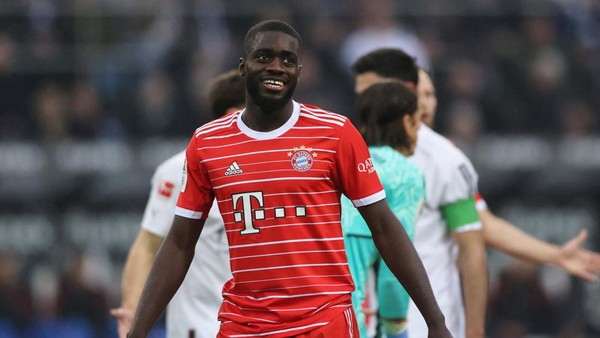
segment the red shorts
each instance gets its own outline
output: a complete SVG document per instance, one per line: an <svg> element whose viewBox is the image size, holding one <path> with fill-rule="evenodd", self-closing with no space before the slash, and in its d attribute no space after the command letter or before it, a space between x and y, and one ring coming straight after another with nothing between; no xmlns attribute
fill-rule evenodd
<svg viewBox="0 0 600 338"><path fill-rule="evenodd" d="M290 336L290 338L333 338L331 337L340 338L359 338L360 334L358 328L357 319L351 306L326 325L314 330L294 336ZM224 338L229 337L220 331L217 336L217 338Z"/></svg>
<svg viewBox="0 0 600 338"><path fill-rule="evenodd" d="M352 307L346 310L336 318L332 320L329 324L318 329L295 336L294 338L329 338L333 337L340 338L360 338L356 317L352 308Z"/></svg>

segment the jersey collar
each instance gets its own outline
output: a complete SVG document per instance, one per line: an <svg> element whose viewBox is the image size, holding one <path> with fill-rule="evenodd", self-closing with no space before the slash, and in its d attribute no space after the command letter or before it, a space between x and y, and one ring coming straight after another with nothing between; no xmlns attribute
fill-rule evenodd
<svg viewBox="0 0 600 338"><path fill-rule="evenodd" d="M242 119L245 109L238 115L237 120L237 124L242 133L253 139L264 140L273 139L278 137L282 135L294 126L298 120L300 115L300 104L293 100L293 111L290 117L283 125L276 129L271 131L265 132L256 131L252 129L245 125Z"/></svg>

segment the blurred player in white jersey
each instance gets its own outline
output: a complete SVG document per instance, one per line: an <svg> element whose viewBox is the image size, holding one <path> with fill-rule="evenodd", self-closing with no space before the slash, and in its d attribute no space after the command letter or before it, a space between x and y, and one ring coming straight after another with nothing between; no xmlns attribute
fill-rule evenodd
<svg viewBox="0 0 600 338"><path fill-rule="evenodd" d="M215 337L218 331L217 312L222 301L221 290L222 286L231 276L227 241L224 231L223 221L215 203L210 211L204 228L203 235L196 245L196 254L184 281L169 303L166 314L167 337L172 338L187 337L202 338ZM111 314L117 319L119 338L125 338L129 329L146 279L153 260L163 240L169 232L181 186L185 154L184 150L163 162L157 168L152 178L152 189L144 213L139 233L130 251L124 268L122 280L122 300L120 308L111 310ZM212 113L217 117L239 110L245 104L245 93L244 82L236 69L223 74L213 81L210 87L208 96Z"/></svg>
<svg viewBox="0 0 600 338"><path fill-rule="evenodd" d="M600 255L581 249L581 245L587 236L585 230L560 247L541 241L521 231L514 226L490 213L477 192L475 184L463 184L476 179L470 163L456 166L456 158L463 160L467 158L452 143L426 126L422 126L419 131L416 151L413 160L425 171L427 191L427 201L424 213L416 225L415 246L423 261L429 275L438 302L455 337L471 337L465 333L464 311L460 310L462 306L461 291L455 276L447 272L454 269L454 262L448 258L448 245L439 245L440 241L449 241L447 234L441 238L433 235L443 235L440 231L452 231L453 218L460 218L467 216L472 219L476 198L478 214L481 219L485 243L506 253L538 262L555 264L572 274L589 281L597 280L596 274L600 273ZM391 79L401 80L414 87L421 84L424 72L417 78L412 76L414 63L398 61L405 58L405 52L395 49L385 49L372 52L363 57L369 61L354 69L356 76L355 86L358 93L375 83ZM419 87L419 103L421 107L424 121L431 124L435 115L436 100L433 85L426 87L427 82L423 81L424 86ZM441 203L465 189L470 191L468 201L463 202L468 211L460 210L456 213L451 210L443 210ZM409 337L427 337L422 330L423 319L412 303L408 315ZM452 176L464 185L462 189L449 189L441 184L457 187L457 182L450 182ZM439 224L438 232L427 233L428 224ZM454 158L448 158L450 154L454 154ZM466 229L470 228L467 219ZM438 210L431 207L438 205ZM466 223L464 219L458 223ZM446 301L454 299L454 303Z"/></svg>
<svg viewBox="0 0 600 338"><path fill-rule="evenodd" d="M580 248L587 238L587 230L583 228L579 234L561 246L545 242L529 235L500 217L491 212L482 196L478 193L476 197L476 206L479 217L484 227L484 237L487 245L516 257L539 263L552 264L571 274L589 282L594 282L598 280L597 274L600 273L600 254ZM429 74L421 69L419 73L419 79L417 89L421 111L422 122L431 128L435 120L437 105L437 100L435 87Z"/></svg>

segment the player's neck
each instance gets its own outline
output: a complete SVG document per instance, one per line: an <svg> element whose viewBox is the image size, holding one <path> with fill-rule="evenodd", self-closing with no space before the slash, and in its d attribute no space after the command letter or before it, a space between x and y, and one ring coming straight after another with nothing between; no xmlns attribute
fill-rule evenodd
<svg viewBox="0 0 600 338"><path fill-rule="evenodd" d="M249 102L241 118L246 126L253 130L261 132L268 132L276 129L287 123L293 112L293 102L291 100L280 108L272 109L268 107L261 107L253 103Z"/></svg>

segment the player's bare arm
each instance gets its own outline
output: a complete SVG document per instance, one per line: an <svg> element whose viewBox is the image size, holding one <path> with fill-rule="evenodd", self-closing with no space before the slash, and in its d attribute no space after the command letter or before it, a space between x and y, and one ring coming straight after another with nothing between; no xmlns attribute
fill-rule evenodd
<svg viewBox="0 0 600 338"><path fill-rule="evenodd" d="M385 199L378 202L358 208L369 227L378 250L385 262L407 291L423 315L429 328L429 337L452 337L445 325L444 318L433 295L427 275L421 261L416 252L413 245L400 222L391 211Z"/></svg>
<svg viewBox="0 0 600 338"><path fill-rule="evenodd" d="M481 231L477 230L475 231L453 232L453 237L458 246L459 250L457 264L460 276L465 308L466 328L466 338L481 338L485 337L485 318L487 302L488 281L487 262L485 247Z"/></svg>
<svg viewBox="0 0 600 338"><path fill-rule="evenodd" d="M569 273L590 282L597 282L600 271L600 254L583 249L582 245L587 240L587 231L584 230L561 246L554 245L531 236L514 225L493 213L486 207L478 212L480 218L483 225L483 231L486 244L498 250L516 257L538 263L554 264Z"/></svg>
<svg viewBox="0 0 600 338"><path fill-rule="evenodd" d="M127 333L131 328L134 313L137 306L147 277L157 252L163 240L163 238L141 228L130 250L124 267L121 286L122 294L122 298L121 307L111 310L111 314L117 321L119 338L125 338Z"/></svg>
<svg viewBox="0 0 600 338"><path fill-rule="evenodd" d="M158 252L145 285L136 313L131 330L127 337L145 337L183 281L194 255L195 246L204 224L204 220L191 219L175 216L170 230Z"/></svg>

